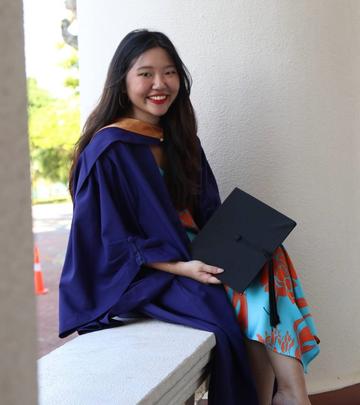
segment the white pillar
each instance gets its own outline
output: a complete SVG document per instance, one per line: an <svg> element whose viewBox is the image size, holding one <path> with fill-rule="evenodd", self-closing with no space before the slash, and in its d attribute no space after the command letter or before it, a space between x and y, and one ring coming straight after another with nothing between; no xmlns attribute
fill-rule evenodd
<svg viewBox="0 0 360 405"><path fill-rule="evenodd" d="M0 7L0 47L1 51L0 64L0 181L1 187L0 210L0 366L0 402L4 405L36 404L37 389L36 384L36 341L34 289L33 284L31 215L29 156L27 129L26 94L22 2L18 0L2 0Z"/></svg>
<svg viewBox="0 0 360 405"><path fill-rule="evenodd" d="M322 339L320 356L311 364L308 383L311 392L321 392L360 382L360 308L358 296L360 289L359 265L360 259L360 4L358 0L247 1L203 0L195 1L135 0L130 2L79 0L81 90L83 115L88 113L99 96L110 59L117 45L126 33L136 28L148 28L163 31L172 39L193 76L193 102L197 112L201 138L218 180L223 198L236 185L257 196L295 219L299 224L286 243L300 275Z"/></svg>

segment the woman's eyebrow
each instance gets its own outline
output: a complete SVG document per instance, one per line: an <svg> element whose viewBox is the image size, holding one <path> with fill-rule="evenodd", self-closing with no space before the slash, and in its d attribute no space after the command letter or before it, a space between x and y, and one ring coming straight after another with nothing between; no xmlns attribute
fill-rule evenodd
<svg viewBox="0 0 360 405"><path fill-rule="evenodd" d="M144 66L141 66L137 68L137 70L146 69L154 69L154 66L148 65ZM162 68L166 69L171 68L175 68L175 65L168 65Z"/></svg>

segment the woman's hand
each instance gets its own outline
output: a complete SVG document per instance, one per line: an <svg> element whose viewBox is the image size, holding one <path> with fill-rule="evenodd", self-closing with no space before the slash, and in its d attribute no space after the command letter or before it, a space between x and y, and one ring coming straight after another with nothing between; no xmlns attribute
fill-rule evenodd
<svg viewBox="0 0 360 405"><path fill-rule="evenodd" d="M193 279L205 284L221 284L221 281L214 276L221 273L225 270L209 265L197 260L192 260L186 262L182 261L172 262L167 262L149 263L144 266L164 271L169 272L176 275L185 276Z"/></svg>
<svg viewBox="0 0 360 405"><path fill-rule="evenodd" d="M183 275L198 281L205 284L220 284L222 283L219 279L214 276L221 273L225 270L204 263L200 261L196 260L190 260L192 261L182 262L182 271Z"/></svg>

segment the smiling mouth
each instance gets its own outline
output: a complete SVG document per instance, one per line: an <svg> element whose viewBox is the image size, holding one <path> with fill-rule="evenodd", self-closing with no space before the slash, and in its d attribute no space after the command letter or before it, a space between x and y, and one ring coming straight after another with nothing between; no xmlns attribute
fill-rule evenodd
<svg viewBox="0 0 360 405"><path fill-rule="evenodd" d="M168 98L168 96L166 95L158 95L154 96L149 96L148 98L150 102L157 104L161 104L165 103Z"/></svg>

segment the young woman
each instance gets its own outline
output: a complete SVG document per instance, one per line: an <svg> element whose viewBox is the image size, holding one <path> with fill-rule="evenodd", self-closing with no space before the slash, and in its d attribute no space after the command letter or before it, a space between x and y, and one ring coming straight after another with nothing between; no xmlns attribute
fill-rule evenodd
<svg viewBox="0 0 360 405"><path fill-rule="evenodd" d="M162 33L137 30L128 34L119 45L111 62L103 92L98 104L87 120L75 150L70 176L70 190L74 203L73 221L60 286L60 338L76 331L83 333L119 325L115 318L134 312L162 320L214 332L217 342L212 367L209 392L209 404L271 404L275 374L277 382L277 391L273 400L275 404L309 404L302 369L318 352L315 330L295 272L285 251L276 252L274 263L281 323L275 330L270 327L268 313L262 310L268 301L266 268L242 296L223 284L215 276L225 270L190 258L189 244L220 204L217 184L197 136L195 115L189 98L191 85L190 76L169 39Z"/></svg>

